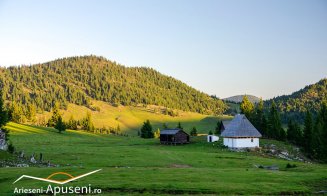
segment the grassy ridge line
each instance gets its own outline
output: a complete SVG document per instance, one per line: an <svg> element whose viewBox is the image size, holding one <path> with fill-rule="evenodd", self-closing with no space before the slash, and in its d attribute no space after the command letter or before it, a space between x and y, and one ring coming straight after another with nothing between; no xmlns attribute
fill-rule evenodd
<svg viewBox="0 0 327 196"><path fill-rule="evenodd" d="M61 110L61 112L65 121L69 121L68 120L72 114L76 121L85 117L87 111L91 112L93 120L95 127L99 128L106 127L113 127L115 128L119 125L122 130L128 132L135 135L142 125L145 120L149 119L155 131L158 128L162 128L163 123L165 123L170 127L176 127L180 121L185 130L190 131L194 125L197 128L199 133L207 133L211 130L214 131L216 124L219 119L229 119L232 117L226 116L219 116L219 117L200 114L191 112L187 112L179 111L179 116L175 117L167 115L156 113L150 112L146 108L127 106L123 106L115 107L107 103L100 101L92 100L92 106L100 108L100 111L93 111L86 107L73 104L68 104L67 110ZM38 114L37 118L43 116L48 120L52 114L49 112L45 112L42 114Z"/></svg>

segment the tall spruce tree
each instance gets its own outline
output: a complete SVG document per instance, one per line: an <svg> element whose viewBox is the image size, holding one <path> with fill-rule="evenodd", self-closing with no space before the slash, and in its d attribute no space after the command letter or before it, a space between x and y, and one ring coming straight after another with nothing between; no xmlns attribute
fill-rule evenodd
<svg viewBox="0 0 327 196"><path fill-rule="evenodd" d="M82 120L82 125L83 129L90 132L94 131L95 128L94 127L92 120L91 113L89 111L86 113L86 117Z"/></svg>
<svg viewBox="0 0 327 196"><path fill-rule="evenodd" d="M266 137L267 121L266 117L264 113L264 104L262 98L261 98L259 102L256 106L255 108L255 112L254 117L252 121L253 124L259 131L264 137Z"/></svg>
<svg viewBox="0 0 327 196"><path fill-rule="evenodd" d="M311 112L307 111L306 114L304 125L303 135L304 135L303 145L305 152L312 156L313 151L313 121Z"/></svg>
<svg viewBox="0 0 327 196"><path fill-rule="evenodd" d="M36 124L36 106L33 104L29 104L27 110L26 116L28 120L34 124L35 122Z"/></svg>
<svg viewBox="0 0 327 196"><path fill-rule="evenodd" d="M183 130L183 128L180 122L178 122L177 128Z"/></svg>
<svg viewBox="0 0 327 196"><path fill-rule="evenodd" d="M196 127L193 127L190 133L191 136L197 136L197 131Z"/></svg>
<svg viewBox="0 0 327 196"><path fill-rule="evenodd" d="M24 111L23 110L20 103L16 103L14 100L11 104L10 111L10 120L17 123L24 123L25 121Z"/></svg>
<svg viewBox="0 0 327 196"><path fill-rule="evenodd" d="M219 120L216 125L214 134L216 135L220 135L221 133L220 128L221 130L222 125L222 121L220 120Z"/></svg>
<svg viewBox="0 0 327 196"><path fill-rule="evenodd" d="M242 114L244 114L250 121L252 118L252 117L254 110L254 105L253 103L249 101L248 97L245 95L244 94L243 99L240 105L240 109Z"/></svg>
<svg viewBox="0 0 327 196"><path fill-rule="evenodd" d="M60 133L61 133L66 130L66 126L64 122L63 121L61 116L59 116L56 123L54 128L58 130L59 132Z"/></svg>
<svg viewBox="0 0 327 196"><path fill-rule="evenodd" d="M322 136L323 150L323 159L326 163L327 161L327 103L326 101L322 103L320 114L320 118L322 119L323 124L322 129L323 127L322 131L322 135L321 133Z"/></svg>
<svg viewBox="0 0 327 196"><path fill-rule="evenodd" d="M143 125L141 129L140 137L141 136L143 138L152 138L154 137L154 133L152 131L152 126L149 120L146 120Z"/></svg>
<svg viewBox="0 0 327 196"><path fill-rule="evenodd" d="M271 106L268 118L268 129L267 133L268 137L273 138L279 140L285 140L286 136L285 130L283 129L281 124L280 115L277 109L277 107L274 101L273 101Z"/></svg>
<svg viewBox="0 0 327 196"><path fill-rule="evenodd" d="M0 130L1 128L1 127L5 125L8 121L8 113L6 109L5 111L3 96L2 89L0 92Z"/></svg>
<svg viewBox="0 0 327 196"><path fill-rule="evenodd" d="M318 158L324 162L327 162L327 103L325 102L323 102L321 106L321 108L318 114L316 121L314 135L313 133L314 139L314 145L313 147L314 153L316 156L316 158Z"/></svg>
<svg viewBox="0 0 327 196"><path fill-rule="evenodd" d="M287 132L287 140L290 142L294 144L301 145L302 145L302 136L303 138L302 134L301 129L298 123L293 120L289 120Z"/></svg>
<svg viewBox="0 0 327 196"><path fill-rule="evenodd" d="M48 121L47 126L50 127L54 127L57 123L60 116L61 116L59 110L59 103L56 103L53 108L52 115L50 119Z"/></svg>

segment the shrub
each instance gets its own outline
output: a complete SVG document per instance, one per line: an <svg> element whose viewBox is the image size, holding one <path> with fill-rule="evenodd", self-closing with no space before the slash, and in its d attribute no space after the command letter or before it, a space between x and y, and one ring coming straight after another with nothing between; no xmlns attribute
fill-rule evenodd
<svg viewBox="0 0 327 196"><path fill-rule="evenodd" d="M8 152L12 154L15 152L15 148L12 143L9 143L8 146Z"/></svg>
<svg viewBox="0 0 327 196"><path fill-rule="evenodd" d="M287 163L286 168L293 168L298 167L296 166L298 165L294 164Z"/></svg>

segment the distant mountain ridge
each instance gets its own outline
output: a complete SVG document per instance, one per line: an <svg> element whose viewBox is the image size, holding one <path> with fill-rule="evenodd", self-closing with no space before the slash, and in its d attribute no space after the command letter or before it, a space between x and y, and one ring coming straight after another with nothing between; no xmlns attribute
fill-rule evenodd
<svg viewBox="0 0 327 196"><path fill-rule="evenodd" d="M237 96L233 96L226 98L223 99L223 100L236 103L241 103L243 99L244 95L235 95ZM245 95L248 97L249 101L251 101L253 103L258 103L260 100L261 99L253 95Z"/></svg>

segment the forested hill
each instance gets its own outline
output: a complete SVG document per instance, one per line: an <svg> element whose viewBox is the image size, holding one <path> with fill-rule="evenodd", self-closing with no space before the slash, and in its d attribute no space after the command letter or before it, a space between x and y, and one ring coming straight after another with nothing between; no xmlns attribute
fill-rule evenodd
<svg viewBox="0 0 327 196"><path fill-rule="evenodd" d="M24 107L32 105L39 109L49 111L56 102L60 102L62 106L72 103L89 106L91 99L104 101L115 105L119 104L126 105L146 104L157 105L180 110L211 114L221 114L226 110L226 105L220 100L212 98L206 94L198 91L182 82L171 77L162 74L150 68L138 67L126 67L110 61L102 57L92 56L85 56L81 57L74 57L64 58L49 62L30 66L22 66L16 67L0 68L0 86L3 92L5 100L14 101Z"/></svg>
<svg viewBox="0 0 327 196"><path fill-rule="evenodd" d="M322 101L327 100L327 79L325 78L314 84L306 86L306 87L289 95L280 96L264 102L265 104L270 105L272 101L275 101L278 108L282 113L283 120L286 122L289 118L303 120L306 112L308 110L315 114L320 108Z"/></svg>

